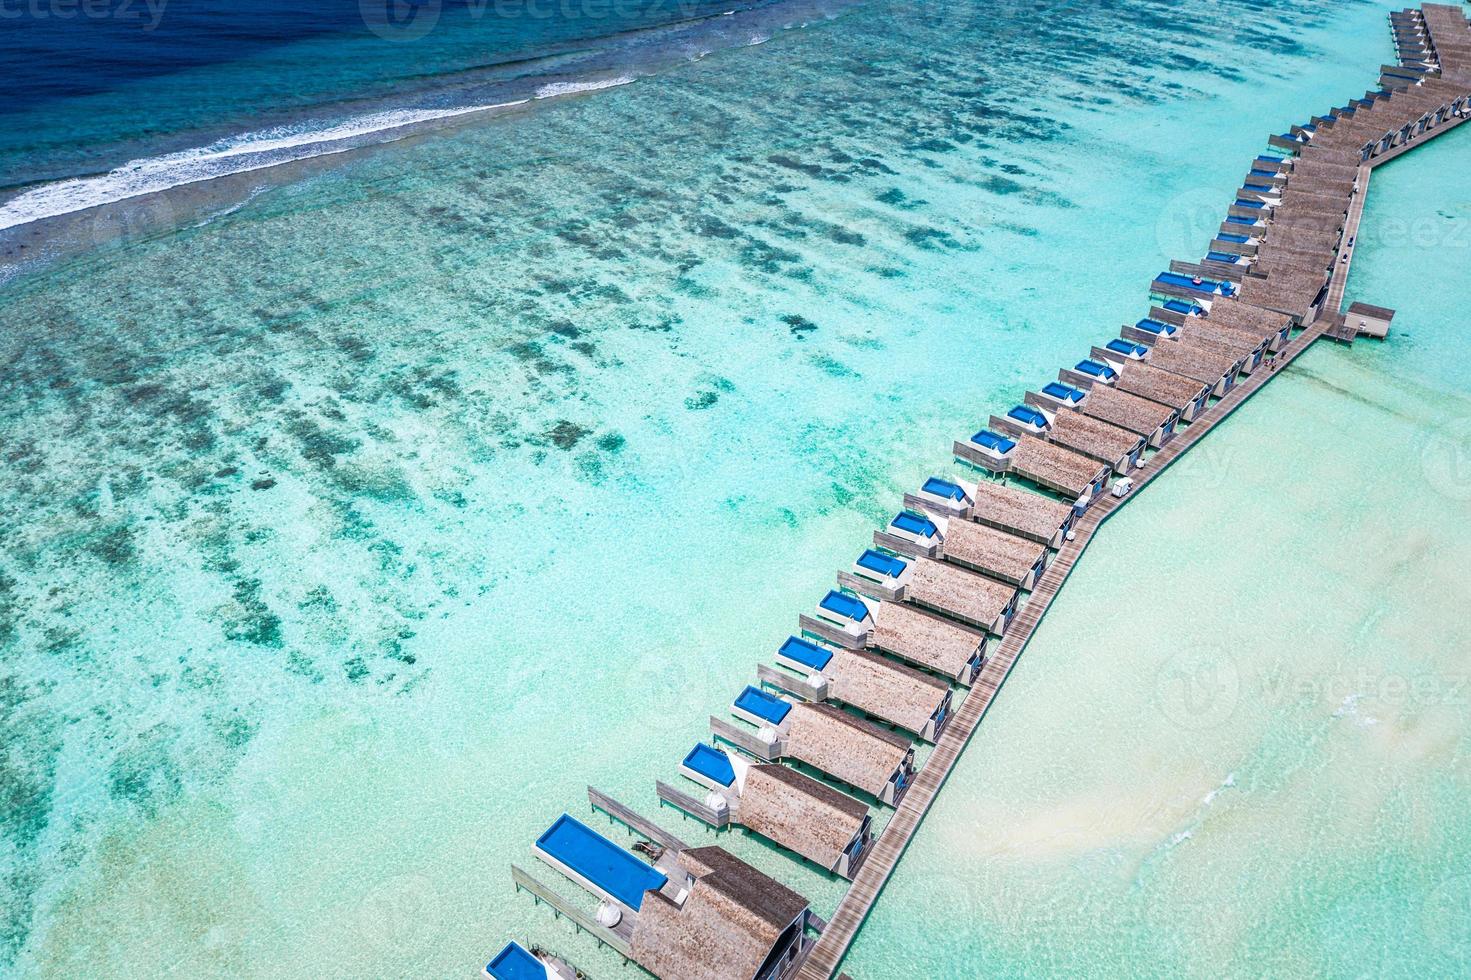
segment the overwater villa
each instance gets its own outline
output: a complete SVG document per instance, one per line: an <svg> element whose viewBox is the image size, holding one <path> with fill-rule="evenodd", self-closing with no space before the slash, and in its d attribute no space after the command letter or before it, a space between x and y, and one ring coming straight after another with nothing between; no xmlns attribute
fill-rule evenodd
<svg viewBox="0 0 1471 980"><path fill-rule="evenodd" d="M754 686L747 686L731 705L732 714L756 727L755 732L713 716L710 720L713 734L763 762L796 761L867 794L877 801L897 806L915 773L913 744L905 737L832 705L789 699Z"/></svg>
<svg viewBox="0 0 1471 980"><path fill-rule="evenodd" d="M938 477L928 478L918 492L904 494L904 505L907 509L922 511L945 517L962 517L1053 548L1061 546L1077 515L1071 506L1053 498L991 480L975 483Z"/></svg>
<svg viewBox="0 0 1471 980"><path fill-rule="evenodd" d="M933 556L978 572L1021 589L1030 589L1046 567L1047 548L1034 541L971 520L928 517L913 511L903 511L884 529L875 534L875 543L880 547L906 554L915 554L927 539L908 530L904 518L919 518L933 528L936 545Z"/></svg>
<svg viewBox="0 0 1471 980"><path fill-rule="evenodd" d="M987 644L987 634L902 603L879 601L851 593L833 590L827 593L811 614L802 614L798 619L804 632L855 651L865 649L891 656L968 687L983 666Z"/></svg>
<svg viewBox="0 0 1471 980"><path fill-rule="evenodd" d="M482 974L488 980L578 980L578 973L554 956L534 954L515 942L510 942L486 966Z"/></svg>
<svg viewBox="0 0 1471 980"><path fill-rule="evenodd" d="M1015 475L1044 489L1056 493L1073 502L1073 506L1081 513L1095 501L1107 485L1109 467L1033 435L1023 435L1013 439L986 428L968 440L954 442L953 451L958 458L994 473ZM1095 365L1110 377L1117 377L1115 368Z"/></svg>
<svg viewBox="0 0 1471 980"><path fill-rule="evenodd" d="M1246 358L1200 345L1189 345L1182 343L1160 344L1151 349L1147 361L1149 365L1205 383L1216 397L1223 396L1233 387ZM1120 371L1125 362L1121 359L1113 363ZM1110 353L1106 351L1095 351L1101 356Z"/></svg>
<svg viewBox="0 0 1471 980"><path fill-rule="evenodd" d="M717 846L659 848L656 863L651 864L564 813L536 842L532 851L537 858L601 901L595 920L578 922L655 976L685 980L723 980L733 977L773 980L788 976L809 943L810 906L806 899ZM497 980L558 980L571 974L533 971L543 961L522 951L491 963L502 972L486 974Z"/></svg>
<svg viewBox="0 0 1471 980"><path fill-rule="evenodd" d="M869 548L861 554L850 570L838 572L838 584L842 588L877 599L894 602L907 602L1001 637L1015 610L1018 600L1018 588L941 560L900 555ZM888 548L881 531L876 537L876 543ZM981 526L957 519L957 525Z"/></svg>
<svg viewBox="0 0 1471 980"><path fill-rule="evenodd" d="M1150 448L1160 448L1173 436L1180 417L1179 411L1122 391L1110 385L1096 385L1083 393L1086 397L1079 403L1075 403L1078 411L1141 437ZM1054 381L1039 392L1028 392L1025 398L1031 403L1047 403L1052 397L1051 392L1061 387L1073 392L1078 390Z"/></svg>
<svg viewBox="0 0 1471 980"><path fill-rule="evenodd" d="M1213 324L1252 330L1269 339L1271 351L1279 350L1289 337L1292 326L1291 318L1283 314L1248 306L1237 300L1219 299L1204 305L1187 304L1176 301L1169 301L1150 309L1150 318L1183 327L1201 319L1209 319Z"/></svg>
<svg viewBox="0 0 1471 980"><path fill-rule="evenodd" d="M1182 329L1181 340L1188 345L1194 343L1208 343L1222 349L1235 352L1243 356L1244 360L1242 368L1243 373L1249 374L1258 367L1271 347L1272 338L1253 328L1239 327L1216 321L1215 317L1205 318L1195 318Z"/></svg>
<svg viewBox="0 0 1471 980"><path fill-rule="evenodd" d="M1051 404L1061 386L1056 386L1052 397L1027 401L1022 405L1014 407L1003 417L992 416L990 428L1018 436L1034 434L1062 447L1108 465L1121 475L1125 475L1140 464L1146 443L1135 434L1123 431L1066 407ZM1124 356L1142 359L1148 349L1125 341L1111 342L1110 350ZM1080 390L1070 388L1080 396L1085 394Z"/></svg>
<svg viewBox="0 0 1471 980"><path fill-rule="evenodd" d="M862 713L933 743L943 731L950 714L954 689L937 677L871 653L823 645L794 635L783 642L774 658L786 671L759 664L756 671L762 683L810 701L831 701L850 706Z"/></svg>
<svg viewBox="0 0 1471 980"><path fill-rule="evenodd" d="M1195 379L1176 374L1146 362L1133 362L1122 366L1113 386L1120 391L1148 399L1178 411L1180 420L1190 422L1206 409L1212 390L1211 386Z"/></svg>
<svg viewBox="0 0 1471 980"><path fill-rule="evenodd" d="M661 799L718 829L736 823L829 871L849 879L855 875L872 842L871 817L866 804L804 774L779 764L751 762L722 748L699 743L686 755L679 768L682 775L709 791L703 802L663 782L655 787Z"/></svg>

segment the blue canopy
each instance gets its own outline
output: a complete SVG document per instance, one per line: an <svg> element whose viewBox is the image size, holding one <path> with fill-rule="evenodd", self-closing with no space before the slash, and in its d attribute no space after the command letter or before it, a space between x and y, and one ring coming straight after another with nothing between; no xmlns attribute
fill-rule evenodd
<svg viewBox="0 0 1471 980"><path fill-rule="evenodd" d="M1051 382L1043 387L1042 392L1048 396L1072 403L1081 402L1085 397L1083 392L1076 388L1057 382Z"/></svg>
<svg viewBox="0 0 1471 980"><path fill-rule="evenodd" d="M1137 328L1154 334L1167 336L1176 332L1176 327L1170 324L1148 318L1140 319L1136 324Z"/></svg>
<svg viewBox="0 0 1471 980"><path fill-rule="evenodd" d="M1078 362L1075 369L1091 376L1107 379L1115 377L1117 373L1111 367L1089 359Z"/></svg>
<svg viewBox="0 0 1471 980"><path fill-rule="evenodd" d="M1008 413L1008 417L1024 424L1041 428L1047 428L1047 420L1044 414L1029 406L1014 406Z"/></svg>

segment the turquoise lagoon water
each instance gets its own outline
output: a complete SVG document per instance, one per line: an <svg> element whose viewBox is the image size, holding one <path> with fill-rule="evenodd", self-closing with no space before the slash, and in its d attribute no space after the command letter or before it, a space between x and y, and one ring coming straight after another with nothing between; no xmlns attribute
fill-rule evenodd
<svg viewBox="0 0 1471 980"><path fill-rule="evenodd" d="M1471 787L1471 675L1466 656L1465 556L1471 553L1471 490L1466 487L1471 389L1456 363L1467 334L1460 296L1471 282L1471 196L1463 181L1471 140L1454 134L1375 172L1348 292L1399 311L1389 342L1314 348L1105 528L1030 645L862 933L847 966L855 975L1455 976L1471 967L1471 819L1460 802Z"/></svg>
<svg viewBox="0 0 1471 980"><path fill-rule="evenodd" d="M946 463L947 443L1143 311L1143 285L1167 258L1199 249L1265 133L1362 90L1389 53L1383 6L1117 4L1079 9L857 7L628 85L350 160L173 233L120 242L15 280L0 298L4 352L3 709L0 971L22 975L466 976L509 936L552 944L601 977L626 969L510 889L507 867L563 808L582 813L589 782L650 813L656 776L663 779L910 485ZM860 939L849 966L858 977L1255 967L1424 972L1465 956L1456 868L1465 866L1465 706L1448 694L1396 700L1383 678L1453 677L1457 610L1457 427L1424 437L1426 417L1464 418L1464 384L1449 365L1465 251L1440 251L1442 293L1420 292L1425 242L1365 232L1353 291L1402 311L1393 343L1313 354L1109 527L1037 638ZM1376 176L1369 223L1415 213L1464 231L1468 206L1452 174L1469 152L1459 133ZM831 909L840 886L752 839L719 840ZM703 832L666 809L660 817L696 840ZM1396 915L1422 931L1369 929Z"/></svg>

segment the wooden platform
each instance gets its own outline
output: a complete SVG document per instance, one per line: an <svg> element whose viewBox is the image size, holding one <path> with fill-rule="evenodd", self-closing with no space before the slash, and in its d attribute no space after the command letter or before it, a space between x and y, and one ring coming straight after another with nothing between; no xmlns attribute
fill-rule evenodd
<svg viewBox="0 0 1471 980"><path fill-rule="evenodd" d="M1059 549L970 686L970 692L952 714L883 831L862 858L848 890L804 957L796 976L802 980L830 980L989 707L1070 574L1103 523L1156 480L1177 460L1323 336L1350 343L1354 332L1341 315L1354 248L1348 243L1358 237L1372 170L1467 120L1455 116L1359 163L1360 153L1320 139L1312 158L1314 169L1303 168L1303 195L1313 195L1327 172L1345 197L1341 226L1335 221L1332 232L1342 231L1336 263L1325 285L1330 239L1318 244L1325 262L1312 273L1310 297L1322 305L1280 306L1297 293L1291 267L1243 280L1253 287L1277 282L1282 288L1258 288L1261 309L1294 310L1307 324L1278 351L1214 404L1203 408L1132 475L1134 490L1122 499L1106 493L1075 521L1073 540L1050 539ZM628 930L607 930L520 868L512 866L515 884L626 956ZM677 850L683 842L597 791L589 789L591 805L652 840ZM719 829L740 822L730 810L723 817L689 793L661 781L656 787L658 799ZM956 443L955 454L996 472L1010 471L1021 453L1001 465L966 443ZM761 680L804 699L813 695L781 672L765 667L757 669ZM802 627L850 648L853 640L808 616L802 616ZM1290 221L1277 212L1284 249L1303 234L1304 222ZM737 744L748 740L742 731L720 719L712 719L712 729L734 733ZM1215 278L1237 270L1199 267L1202 278ZM1271 142L1297 153L1302 144L1273 137ZM1331 134L1338 122L1319 118L1320 130ZM1283 164L1279 171L1291 191L1292 177ZM1359 189L1352 194L1346 185L1352 173ZM1311 197L1299 206L1310 211ZM1392 75L1402 69L1385 66Z"/></svg>
<svg viewBox="0 0 1471 980"><path fill-rule="evenodd" d="M1204 411L1148 460L1148 466L1134 477L1135 489L1124 499L1105 495L1075 523L1075 539L1064 543L975 682L865 862L798 974L800 980L831 980L857 932L989 706L1070 573L1103 522L1157 478L1178 458L1320 338L1332 331L1339 340L1344 329L1341 313L1354 248L1348 244L1358 236L1372 169L1461 124L1465 118L1453 118L1363 163L1356 176L1359 191L1348 200L1338 259L1316 319L1280 349L1271 365L1265 364Z"/></svg>
<svg viewBox="0 0 1471 980"><path fill-rule="evenodd" d="M1158 477L1180 456L1193 446L1323 334L1323 322L1312 325L1290 341L1277 356L1278 370L1260 369L1208 409L1150 459L1147 467L1135 479L1136 488L1126 497L1103 496L1077 523L1075 540L1065 543L982 671L864 863L799 972L798 980L830 980L860 927L999 689L1101 523Z"/></svg>

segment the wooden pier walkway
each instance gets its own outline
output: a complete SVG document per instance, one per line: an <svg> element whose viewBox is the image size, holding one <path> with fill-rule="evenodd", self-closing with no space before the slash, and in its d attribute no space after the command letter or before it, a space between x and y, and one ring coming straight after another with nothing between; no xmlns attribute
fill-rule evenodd
<svg viewBox="0 0 1471 980"><path fill-rule="evenodd" d="M1134 488L1122 498L1105 492L1073 524L1072 534L1061 545L935 741L934 747L850 881L851 885L801 961L797 980L832 980L858 932L1001 687L1074 568L1102 525L1320 338L1350 340L1358 328L1348 328L1341 312L1372 170L1471 118L1471 27L1450 8L1427 5L1440 39L1434 76L1387 65L1380 84L1397 92L1412 92L1398 101L1388 91L1374 92L1308 127L1293 127L1293 134L1270 139L1294 158L1279 167L1272 157L1257 157L1278 172L1276 205L1231 208L1250 220L1241 225L1222 225L1224 233L1252 227L1253 239L1223 233L1224 242L1254 242L1240 254L1250 254L1257 273L1240 275L1235 264L1171 263L1176 279L1153 291L1195 300L1197 293L1223 304L1199 322L1202 335L1215 323L1225 328L1253 309L1260 317L1246 322L1278 321L1265 334L1273 337L1290 321L1301 324L1300 332L1228 389L1216 403L1205 407L1130 476ZM627 957L630 925L608 930L520 868L513 866L514 883ZM684 843L599 791L589 788L590 805L658 844L677 851ZM732 822L729 811L718 813L681 789L659 781L655 795L716 827ZM762 666L757 673L762 682L807 698L781 671ZM741 730L712 717L712 729L740 744L748 742ZM1407 44L1419 37L1424 18L1395 27ZM1199 288L1213 276L1237 283L1236 291ZM1339 234L1336 254L1330 239L1313 246L1312 235L1327 231ZM881 546L908 554L898 538L876 542ZM1383 99L1389 99L1390 115L1371 114ZM1174 348L1168 340L1150 350L1152 356ZM1194 276L1194 293L1180 275ZM1106 360L1109 352L1095 349L1094 356ZM1237 375L1240 363L1221 383Z"/></svg>
<svg viewBox="0 0 1471 980"><path fill-rule="evenodd" d="M1075 526L1075 540L1066 541L966 697L873 848L797 976L801 980L830 980L857 932L986 711L1077 562L1102 523L1159 476L1178 458L1203 438L1323 334L1325 321L1320 320L1293 338L1277 355L1277 370L1260 369L1240 383L1152 457L1143 472L1135 478L1135 489L1123 499L1107 495L1086 512Z"/></svg>
<svg viewBox="0 0 1471 980"><path fill-rule="evenodd" d="M1354 249L1365 206L1372 169L1429 140L1421 139L1405 143L1362 163L1357 174L1358 189L1349 202L1338 259L1317 319L1289 341L1275 357L1275 366L1258 369L1235 386L1225 397L1199 415L1183 431L1150 458L1144 471L1133 477L1136 489L1123 498L1104 496L1075 525L1075 539L1065 542L972 687L871 852L799 972L798 980L831 980L861 926L986 711L1088 544L1105 521L1140 492L1316 341L1338 326ZM1426 135L1435 136L1466 121L1455 117Z"/></svg>

